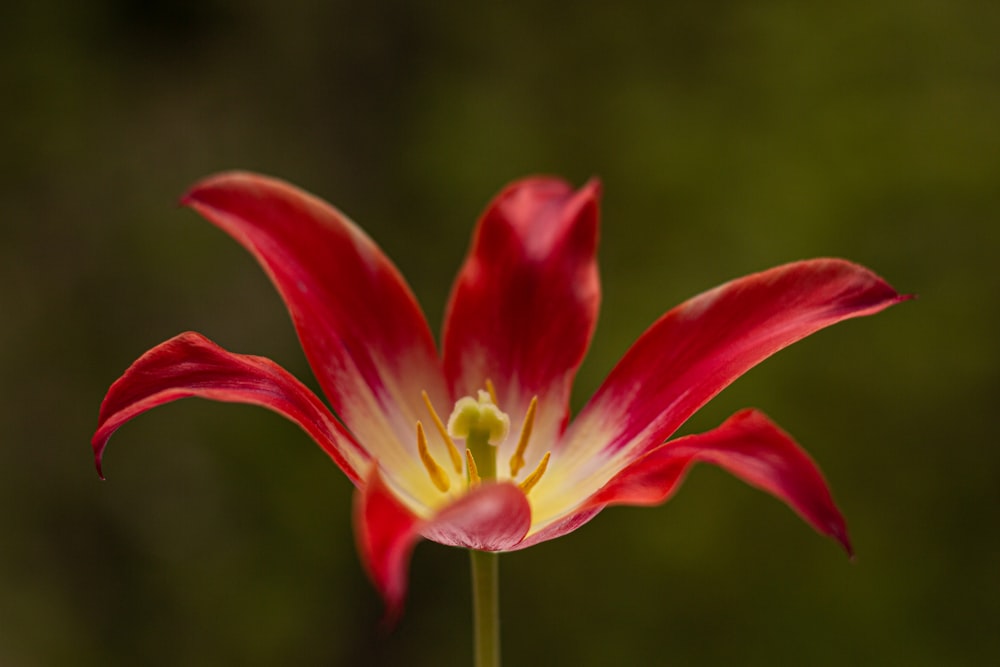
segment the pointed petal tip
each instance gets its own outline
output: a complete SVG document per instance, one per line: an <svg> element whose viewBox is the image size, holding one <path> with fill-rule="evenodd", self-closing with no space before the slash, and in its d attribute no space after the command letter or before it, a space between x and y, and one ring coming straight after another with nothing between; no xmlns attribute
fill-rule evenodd
<svg viewBox="0 0 1000 667"><path fill-rule="evenodd" d="M881 295L884 299L884 308L906 301L916 299L918 295L911 293L901 293L879 274L866 266L849 260L837 257L823 257L813 260L807 260L792 263L787 266L812 264L834 266L846 274L857 276L867 275L878 287L872 290L871 296Z"/></svg>
<svg viewBox="0 0 1000 667"><path fill-rule="evenodd" d="M603 184L600 178L596 176L590 177L583 185L576 189L564 178L557 176L545 174L538 174L519 179L511 182L501 190L500 194L496 197L497 201L521 191L528 190L548 191L553 190L560 191L572 195L575 190L575 195L588 199L599 200L603 192Z"/></svg>
<svg viewBox="0 0 1000 667"><path fill-rule="evenodd" d="M307 195L308 193L301 192L287 181L277 178L245 170L227 170L207 176L197 181L182 194L178 201L179 206L194 207L201 205L210 205L213 194L232 189L239 190L251 189L257 186L269 187L279 191L289 191L297 195Z"/></svg>
<svg viewBox="0 0 1000 667"><path fill-rule="evenodd" d="M183 206L191 206L197 203L199 199L199 195L205 190L216 184L219 180L228 176L230 172L222 172L224 173L214 174L200 179L190 186L178 199L178 205Z"/></svg>
<svg viewBox="0 0 1000 667"><path fill-rule="evenodd" d="M210 175L198 180L185 191L178 200L178 204L182 206L192 206L201 201L205 193L223 186L241 182L247 182L257 180L272 180L267 177L247 171L237 170L229 170Z"/></svg>
<svg viewBox="0 0 1000 667"><path fill-rule="evenodd" d="M855 562L855 555L853 547L844 522L842 521L836 525L830 526L829 534L843 549L851 562Z"/></svg>
<svg viewBox="0 0 1000 667"><path fill-rule="evenodd" d="M594 200L599 200L603 193L603 183L600 177L593 176L581 187L580 192L584 193Z"/></svg>
<svg viewBox="0 0 1000 667"><path fill-rule="evenodd" d="M386 600L384 600L385 607L378 624L380 634L388 635L395 631L403 615L404 609L404 604L402 599L395 601Z"/></svg>
<svg viewBox="0 0 1000 667"><path fill-rule="evenodd" d="M102 402L102 409L99 416L100 425L92 438L91 443L93 453L95 469L100 480L104 481L106 478L103 472L103 454L110 436L105 434L103 426L105 419L104 402Z"/></svg>

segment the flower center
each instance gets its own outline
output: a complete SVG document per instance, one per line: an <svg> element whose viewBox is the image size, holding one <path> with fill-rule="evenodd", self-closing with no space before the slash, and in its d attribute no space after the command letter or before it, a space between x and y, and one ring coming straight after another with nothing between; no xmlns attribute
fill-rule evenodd
<svg viewBox="0 0 1000 667"><path fill-rule="evenodd" d="M510 418L498 408L487 391L478 391L478 398L464 397L457 401L450 416L447 429L449 436L466 440L467 457L473 460L480 478L489 480L496 479L496 448L506 440L510 426Z"/></svg>
<svg viewBox="0 0 1000 667"><path fill-rule="evenodd" d="M484 480L497 480L497 449L505 441L510 430L510 417L498 408L495 390L491 382L486 380L486 391L480 390L476 397L466 396L456 401L446 426L435 410L426 392L422 392L423 399L433 422L447 449L450 461L456 474L461 475L463 471L462 457L455 443L456 438L465 441L465 476L468 489L477 486ZM451 476L434 458L430 452L422 423L418 421L416 425L418 454L431 480L437 489L445 494L451 487ZM526 412L517 445L509 463L511 480L515 479L525 465L524 454L529 443L537 407L537 397L533 397ZM533 472L518 484L526 495L541 478L547 467L551 452L546 452Z"/></svg>

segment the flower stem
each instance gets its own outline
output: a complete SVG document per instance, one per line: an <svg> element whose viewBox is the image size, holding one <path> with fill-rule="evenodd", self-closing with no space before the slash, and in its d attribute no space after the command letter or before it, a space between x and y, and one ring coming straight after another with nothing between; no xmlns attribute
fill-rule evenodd
<svg viewBox="0 0 1000 667"><path fill-rule="evenodd" d="M474 646L476 667L500 667L499 594L499 584L498 553L470 550L472 577L474 617Z"/></svg>

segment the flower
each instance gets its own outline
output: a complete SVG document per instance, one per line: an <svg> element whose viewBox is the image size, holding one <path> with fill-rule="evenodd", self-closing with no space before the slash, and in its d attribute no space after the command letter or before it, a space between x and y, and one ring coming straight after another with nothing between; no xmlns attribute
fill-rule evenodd
<svg viewBox="0 0 1000 667"><path fill-rule="evenodd" d="M335 462L356 487L354 521L360 556L391 614L399 612L405 594L409 556L419 538L484 551L517 550L564 535L582 526L608 505L653 505L668 499L693 463L710 462L783 500L817 530L851 549L845 524L817 467L791 438L756 410L743 410L709 432L669 439L694 412L747 370L785 346L838 321L875 313L905 299L869 270L840 259L821 259L791 263L735 280L694 297L662 316L635 342L573 422L569 424L569 389L595 328L600 292L596 257L599 185L592 181L576 192L559 179L531 178L510 185L489 205L474 233L471 248L453 288L444 323L441 355L413 294L395 267L366 234L332 206L283 182L248 173L226 173L198 182L182 201L233 237L257 259L284 299L309 362L333 411L297 379L268 359L229 352L196 333L184 333L147 351L108 389L92 444L99 473L107 439L125 422L155 406L189 396L264 406L298 424Z"/></svg>

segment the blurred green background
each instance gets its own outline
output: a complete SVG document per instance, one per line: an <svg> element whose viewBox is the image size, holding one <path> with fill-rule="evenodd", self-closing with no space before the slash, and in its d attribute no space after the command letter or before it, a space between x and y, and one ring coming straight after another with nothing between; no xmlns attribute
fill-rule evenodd
<svg viewBox="0 0 1000 667"><path fill-rule="evenodd" d="M125 427L112 442L103 484L94 473L88 444L105 388L145 349L183 330L198 330L232 350L270 356L315 386L281 303L254 262L228 238L174 202L193 180L226 168L251 169L286 178L337 204L378 240L407 276L436 331L473 223L490 197L511 179L534 173L559 173L578 185L595 174L605 182L601 262L605 295L600 325L574 394L578 408L635 337L669 306L724 280L799 258L834 254L867 264L919 300L821 333L754 369L694 418L684 430L708 430L740 407L759 406L796 437L821 464L848 519L858 555L854 564L779 503L714 469L697 468L674 501L655 509L611 509L573 535L501 559L504 650L508 665L984 665L1000 658L1000 458L995 423L1000 375L997 256L1000 249L1000 4L983 0L799 3L776 0L751 2L399 3L237 0L37 0L0 9L0 204L0 383L0 665L463 665L472 662L466 554L426 542L415 551L407 613L393 634L379 633L380 601L360 570L349 526L351 485L299 429L262 410L187 400L158 410Z"/></svg>

